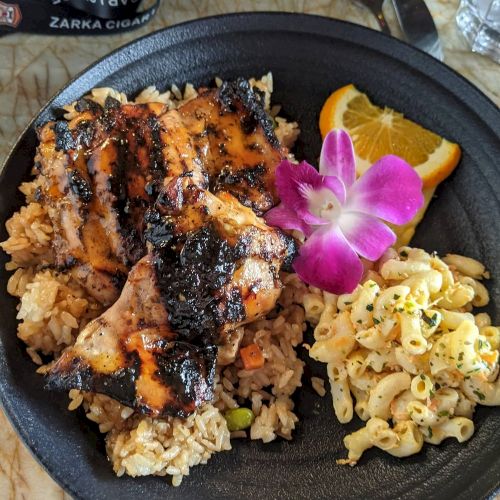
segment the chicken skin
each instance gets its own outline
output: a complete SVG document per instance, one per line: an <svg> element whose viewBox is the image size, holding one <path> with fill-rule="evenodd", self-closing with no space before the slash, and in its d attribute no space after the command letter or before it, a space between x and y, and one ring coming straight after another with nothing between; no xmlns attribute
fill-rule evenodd
<svg viewBox="0 0 500 500"><path fill-rule="evenodd" d="M262 98L241 78L217 89L201 90L199 96L173 111L160 104L140 105L107 102L104 108L85 102L78 105L80 112L68 125L48 124L40 131L39 168L45 182L43 192L55 227L56 265L68 268L89 292L111 308L81 331L74 346L65 351L46 376L48 388L63 390L74 388L103 393L145 414L187 416L200 405L212 399L217 350L238 326L254 320L272 310L281 291L279 270L290 263L295 251L294 240L268 225L259 217L278 202L274 186L274 171L287 152L280 145L262 105Z"/></svg>
<svg viewBox="0 0 500 500"><path fill-rule="evenodd" d="M144 213L155 201L165 179L186 176L196 185L216 191L227 191L261 215L277 202L274 186L274 170L286 153L274 135L271 122L263 110L259 97L244 79L225 84L218 89L201 91L199 96L173 111L160 104L121 104L109 97L103 107L89 100L82 99L76 103L77 114L69 123L63 120L45 124L39 131L40 143L36 160L43 182L40 196L49 208L49 215L55 230L54 245L57 266L61 269L69 268L90 294L106 305L113 303L117 298L130 268L146 253Z"/></svg>
<svg viewBox="0 0 500 500"><path fill-rule="evenodd" d="M47 382L48 388L64 389L75 388L106 394L144 413L154 416L188 416L197 406L213 398L212 391L218 345L224 344L227 335L238 326L254 320L272 309L281 291L278 270L293 254L294 242L282 233L269 227L248 208L243 206L230 194L221 192L216 195L189 184L180 194L169 188L170 203L165 203L165 198L148 214L149 224L146 236L151 241L151 251L133 267L120 297L105 313L85 327L78 337L75 345L63 354L49 372Z"/></svg>

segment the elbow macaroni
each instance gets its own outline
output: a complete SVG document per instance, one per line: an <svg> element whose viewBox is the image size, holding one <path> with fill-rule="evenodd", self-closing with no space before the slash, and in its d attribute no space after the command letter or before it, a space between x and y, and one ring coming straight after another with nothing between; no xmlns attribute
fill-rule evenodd
<svg viewBox="0 0 500 500"><path fill-rule="evenodd" d="M420 321L420 325L422 336L426 339L432 336L443 323L443 315L440 311L433 309L428 309L421 313Z"/></svg>
<svg viewBox="0 0 500 500"><path fill-rule="evenodd" d="M380 289L377 283L373 281L367 281L362 285L362 289L357 300L352 303L350 317L353 324L357 330L369 328L374 325L373 312L375 299Z"/></svg>
<svg viewBox="0 0 500 500"><path fill-rule="evenodd" d="M469 285L465 285L460 283L456 283L446 290L444 294L437 303L441 307L447 309L458 309L467 305L465 304L471 303L475 296L475 292L473 288Z"/></svg>
<svg viewBox="0 0 500 500"><path fill-rule="evenodd" d="M437 311L441 316L440 326L448 330L456 330L464 320L474 321L474 316L469 313L450 311L443 309L437 309Z"/></svg>
<svg viewBox="0 0 500 500"><path fill-rule="evenodd" d="M310 324L317 325L323 312L325 308L325 304L322 296L316 294L310 293L306 293L303 298L303 304L305 312L305 318Z"/></svg>
<svg viewBox="0 0 500 500"><path fill-rule="evenodd" d="M406 372L396 372L383 377L378 383L370 392L370 397L368 403L368 411L371 417L375 417L382 418L386 420L390 417L390 405L394 398L401 392L409 388L411 383L411 378Z"/></svg>
<svg viewBox="0 0 500 500"><path fill-rule="evenodd" d="M476 377L472 377L463 381L461 387L465 395L471 400L478 404L489 406L500 406L500 378L497 374L497 380L490 382L486 380L482 380Z"/></svg>
<svg viewBox="0 0 500 500"><path fill-rule="evenodd" d="M390 454L399 458L410 456L414 454L419 453L422 448L424 440L423 436L416 425L410 421L401 421L396 424L393 429L399 439L398 444L392 448L385 450Z"/></svg>
<svg viewBox="0 0 500 500"><path fill-rule="evenodd" d="M355 405L354 410L358 416L361 420L366 421L370 418L368 411L368 405L369 391L364 391L359 389L354 386L351 386L350 389L356 400L356 404Z"/></svg>
<svg viewBox="0 0 500 500"><path fill-rule="evenodd" d="M385 338L387 339L394 328L397 324L396 318L393 318L392 310L396 307L396 304L403 303L411 290L408 286L393 286L381 291L375 302L373 316L379 322L380 330Z"/></svg>
<svg viewBox="0 0 500 500"><path fill-rule="evenodd" d="M474 431L474 424L472 420L464 417L456 417L447 420L443 424L433 427L429 426L422 431L425 441L431 444L440 444L445 438L454 437L461 443L471 438Z"/></svg>
<svg viewBox="0 0 500 500"><path fill-rule="evenodd" d="M460 283L470 286L474 291L474 297L472 300L472 305L475 307L483 307L489 303L489 293L485 286L481 283L473 278L467 277L460 277Z"/></svg>
<svg viewBox="0 0 500 500"><path fill-rule="evenodd" d="M337 315L334 319L330 320L330 330L328 336L321 334L320 338L314 343L309 352L310 356L318 361L326 363L341 364L353 349L356 343L353 326L349 318L349 312L344 312ZM325 308L315 332L321 327L324 321L323 317L329 308Z"/></svg>
<svg viewBox="0 0 500 500"><path fill-rule="evenodd" d="M490 316L486 313L479 313L474 316L474 320L477 326L480 328L488 326L491 326L491 320Z"/></svg>
<svg viewBox="0 0 500 500"><path fill-rule="evenodd" d="M454 416L462 416L471 419L474 413L476 404L474 401L467 397L460 391L458 391L458 401L456 406L454 410Z"/></svg>
<svg viewBox="0 0 500 500"><path fill-rule="evenodd" d="M415 400L411 390L405 390L395 398L394 398L390 405L391 413L391 418L393 422L406 421L410 420L410 415L408 409L408 404Z"/></svg>
<svg viewBox="0 0 500 500"><path fill-rule="evenodd" d="M351 465L355 465L365 451L371 447L376 446L386 451L394 448L399 445L399 437L394 431L390 429L389 425L386 421L379 418L370 418L367 422L365 427L349 435L344 438L344 443L348 451L348 460L339 462L344 463L348 463Z"/></svg>
<svg viewBox="0 0 500 500"><path fill-rule="evenodd" d="M338 379L330 383L334 411L337 418L340 423L347 423L351 421L353 416L353 403L347 379Z"/></svg>
<svg viewBox="0 0 500 500"><path fill-rule="evenodd" d="M424 400L431 397L431 395L434 391L434 385L431 379L427 375L423 374L419 374L419 375L413 378L411 382L411 391L415 399L420 400Z"/></svg>
<svg viewBox="0 0 500 500"><path fill-rule="evenodd" d="M397 366L397 362L394 350L389 348L385 348L380 350L371 350L365 359L365 365L375 372L380 373L387 369L391 369Z"/></svg>
<svg viewBox="0 0 500 500"><path fill-rule="evenodd" d="M420 318L413 314L411 315L404 313L400 313L401 343L404 351L410 355L419 355L424 354L427 350L428 345L427 341L423 335L420 326Z"/></svg>
<svg viewBox="0 0 500 500"><path fill-rule="evenodd" d="M476 260L471 258L454 254L447 254L442 260L447 264L454 267L460 273L465 276L471 277L476 279L480 279L484 277L488 277L484 265Z"/></svg>
<svg viewBox="0 0 500 500"><path fill-rule="evenodd" d="M386 345L386 340L383 335L379 328L373 326L373 327L357 332L355 336L355 340L361 345L369 349L381 349Z"/></svg>
<svg viewBox="0 0 500 500"><path fill-rule="evenodd" d="M500 329L491 325L491 319L486 313L472 314L473 306L483 306L489 302L488 290L479 280L488 276L484 266L475 260L453 255L441 259L422 250L403 247L398 252L390 251L365 275L365 281L349 294L327 297L319 292L309 293L304 296L304 308L311 323L316 324L315 341L309 352L312 357L327 364L335 413L340 422L345 423L351 420L355 412L367 425L343 439L349 458L338 462L355 465L365 450L375 446L397 457L405 457L420 452L424 442L438 444L448 437L454 437L460 442L467 441L475 431L472 417L477 404L489 406L500 405L499 351L500 345Z"/></svg>
<svg viewBox="0 0 500 500"><path fill-rule="evenodd" d="M498 327L487 325L489 326L482 326L480 329L480 333L489 343L492 349L497 350L500 348L500 331Z"/></svg>

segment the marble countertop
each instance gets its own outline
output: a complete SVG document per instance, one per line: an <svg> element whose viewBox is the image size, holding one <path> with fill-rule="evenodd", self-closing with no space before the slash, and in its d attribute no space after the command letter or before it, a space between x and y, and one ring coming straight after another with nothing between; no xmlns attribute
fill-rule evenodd
<svg viewBox="0 0 500 500"><path fill-rule="evenodd" d="M69 79L94 61L117 47L152 31L181 22L201 17L232 12L276 10L317 14L350 21L378 30L375 18L361 5L349 0L177 0L162 0L159 11L153 21L140 29L126 34L98 37L65 37L18 35L0 37L0 166L18 135L48 99L62 87ZM0 409L0 497L11 500L24 499L65 499L69 497L43 470L20 441ZM459 0L426 0L435 20L443 46L445 62L475 84L498 105L500 105L500 66L485 57L472 53L458 31L454 19ZM399 34L394 24L394 14L387 5L384 9L394 33Z"/></svg>

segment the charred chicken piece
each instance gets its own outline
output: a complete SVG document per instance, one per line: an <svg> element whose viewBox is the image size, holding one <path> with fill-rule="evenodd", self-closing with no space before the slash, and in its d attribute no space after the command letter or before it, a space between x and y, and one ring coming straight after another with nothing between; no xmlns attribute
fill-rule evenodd
<svg viewBox="0 0 500 500"><path fill-rule="evenodd" d="M130 268L146 253L144 215L155 201L162 186L175 178L185 178L200 188L232 193L243 204L262 214L277 202L274 186L274 170L286 153L276 140L271 121L263 110L261 96L252 89L245 79L223 84L219 89L206 90L176 110L168 110L161 104L122 104L109 97L103 108L91 100L81 99L76 106L76 115L69 123L65 121L50 122L40 129L37 161L44 184L42 194L55 230L54 247L57 268L70 268L73 275L95 297L104 304L112 304L117 298Z"/></svg>
<svg viewBox="0 0 500 500"><path fill-rule="evenodd" d="M262 215L279 201L275 188L275 170L282 159L286 157L287 151L281 147L274 133L273 123L263 108L262 96L250 86L247 80L241 78L235 81L223 83L219 89L202 92L198 98L188 102L178 109L180 116L187 129L191 131L194 143L204 154L204 166L209 176L210 190L214 192L225 191L231 193L244 205L253 209L257 215Z"/></svg>
<svg viewBox="0 0 500 500"><path fill-rule="evenodd" d="M130 268L145 252L141 234L144 212L156 200L156 193L146 190L147 184L161 183L165 175L164 158L157 115L164 111L164 105L122 105L109 98L104 109L91 101L81 100L77 106L80 112L69 124L65 121L50 122L39 130L40 144L36 155L42 181L42 195L54 228L54 246L57 268L71 268L74 275L94 297L106 305L114 302L123 286Z"/></svg>
<svg viewBox="0 0 500 500"><path fill-rule="evenodd" d="M273 308L281 290L278 274L283 264L292 257L295 248L292 240L277 230L270 228L248 208L243 206L229 193L221 192L215 195L192 184L187 179L179 177L170 181L146 217L148 224L146 235L151 247L151 251L133 267L120 297L104 314L92 322L80 333L74 346L62 355L47 375L48 388L67 390L73 388L103 393L141 412L154 416L188 416L201 404L212 399L217 349L233 329L266 313Z"/></svg>
<svg viewBox="0 0 500 500"><path fill-rule="evenodd" d="M217 349L214 345L196 346L178 339L178 335L171 329L168 320L168 313L163 304L158 289L153 256L149 255L143 258L133 267L119 299L101 316L87 325L80 333L74 346L60 357L47 376L47 388L62 390L74 388L105 394L144 413L156 416L167 415L187 416L199 405L211 397Z"/></svg>

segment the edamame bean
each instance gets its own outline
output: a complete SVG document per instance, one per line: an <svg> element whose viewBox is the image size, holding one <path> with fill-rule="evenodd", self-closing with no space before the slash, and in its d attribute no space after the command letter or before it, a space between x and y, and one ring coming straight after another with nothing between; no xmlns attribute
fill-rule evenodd
<svg viewBox="0 0 500 500"><path fill-rule="evenodd" d="M229 431L236 431L243 430L251 426L255 418L255 416L251 410L247 408L242 408L229 409L225 412L224 417L226 419L227 425Z"/></svg>

